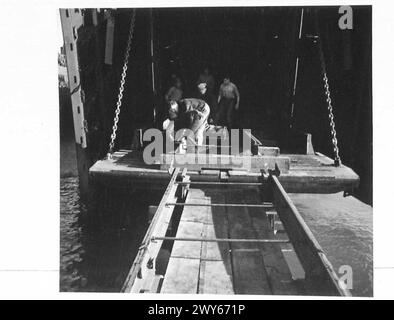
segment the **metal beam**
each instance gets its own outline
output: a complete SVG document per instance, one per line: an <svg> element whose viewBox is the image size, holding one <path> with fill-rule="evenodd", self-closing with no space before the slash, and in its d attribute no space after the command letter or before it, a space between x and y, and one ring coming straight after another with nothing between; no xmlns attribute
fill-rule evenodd
<svg viewBox="0 0 394 320"><path fill-rule="evenodd" d="M212 242L228 242L237 243L241 242L250 243L276 243L281 244L286 243L290 243L290 241L286 239L243 239L221 238L200 238L172 237L153 237L152 236L151 241L163 240L174 241L191 241Z"/></svg>
<svg viewBox="0 0 394 320"><path fill-rule="evenodd" d="M192 206L211 207L250 207L263 208L272 209L274 208L272 204L235 204L215 203L208 204L204 203L177 203L169 202L165 204L167 205L165 206Z"/></svg>
<svg viewBox="0 0 394 320"><path fill-rule="evenodd" d="M176 182L177 184L182 185L205 185L209 186L209 185L234 186L262 186L262 184L257 182L256 183L250 182L213 182L205 181L207 182L201 181L192 181L190 182Z"/></svg>
<svg viewBox="0 0 394 320"><path fill-rule="evenodd" d="M147 278L154 277L155 273L154 264L151 263L157 256L161 247L162 241L151 242L152 235L155 234L161 236L165 236L171 220L174 208L169 208L165 206L166 202L170 199L176 201L177 198L176 193L179 187L175 182L180 172L180 168L175 168L167 187L162 199L156 211L147 231L127 277L122 288L122 292L138 292L142 289ZM185 174L184 170L181 174ZM185 175L183 178L187 178Z"/></svg>
<svg viewBox="0 0 394 320"><path fill-rule="evenodd" d="M292 97L291 112L290 116L291 120L290 127L291 129L293 126L294 116L294 112L296 93L298 76L299 62L299 52L297 52L294 75L293 88ZM300 18L299 31L298 35L298 39L299 43L302 38L303 23L304 17L304 8L301 9Z"/></svg>
<svg viewBox="0 0 394 320"><path fill-rule="evenodd" d="M151 69L152 92L153 96L153 122L155 125L157 118L157 112L156 98L157 92L156 83L155 56L155 45L154 20L154 16L153 9L150 9L149 14L149 25L150 47Z"/></svg>
<svg viewBox="0 0 394 320"><path fill-rule="evenodd" d="M274 204L280 219L292 244L305 272L305 282L308 293L316 294L350 296L350 292L342 287L339 279L333 267L314 236L288 195L283 188L276 176L271 176L271 182Z"/></svg>

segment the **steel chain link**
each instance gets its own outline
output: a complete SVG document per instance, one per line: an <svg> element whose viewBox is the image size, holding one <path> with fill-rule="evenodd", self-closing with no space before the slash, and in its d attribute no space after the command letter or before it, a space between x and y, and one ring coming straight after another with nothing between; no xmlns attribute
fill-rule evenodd
<svg viewBox="0 0 394 320"><path fill-rule="evenodd" d="M330 91L327 74L328 73L324 72L323 75L324 86L325 92L328 111L331 133L331 139L333 147L335 159L334 159L336 167L337 166L341 165L341 161L339 153L338 143L336 133L334 118L332 102L330 95Z"/></svg>
<svg viewBox="0 0 394 320"><path fill-rule="evenodd" d="M337 136L334 119L333 108L330 93L329 83L326 68L325 60L323 51L322 40L320 33L319 23L318 18L318 12L316 9L314 12L314 20L316 32L319 40L317 41L322 72L322 78L324 85L326 99L328 112L329 122L331 134L331 140L333 148L334 154L334 162L335 166L340 166L341 162L338 145Z"/></svg>
<svg viewBox="0 0 394 320"><path fill-rule="evenodd" d="M131 43L133 36L134 32L135 18L135 10L133 10L130 26L128 37L126 50L124 58L124 62L122 71L120 84L118 96L115 113L114 122L112 129L111 140L109 144L109 150L107 154L107 158L110 159L112 156L116 138L116 134L118 127L119 116L122 103L123 94L125 82L126 82L126 78L131 47Z"/></svg>

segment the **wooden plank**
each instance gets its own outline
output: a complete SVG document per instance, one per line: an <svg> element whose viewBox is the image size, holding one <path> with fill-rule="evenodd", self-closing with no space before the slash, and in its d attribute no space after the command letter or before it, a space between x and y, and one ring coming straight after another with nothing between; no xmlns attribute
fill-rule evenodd
<svg viewBox="0 0 394 320"><path fill-rule="evenodd" d="M238 294L272 294L265 270L262 256L259 250L259 245L252 243L230 243L233 272L233 279L235 292ZM243 208L229 207L227 211L230 238L252 238L253 232L250 217L248 211ZM226 192L226 202L242 202L243 196L241 192Z"/></svg>
<svg viewBox="0 0 394 320"><path fill-rule="evenodd" d="M204 230L204 237L209 238L228 238L228 226L226 214L224 207L207 207L207 217L205 221ZM228 243L224 242L220 243L210 242L205 242L202 244L201 257L202 260L210 260L223 261L231 275L230 251L230 247ZM210 202L217 202L222 203L226 200L224 196L218 188L214 190L210 190L205 192L210 196Z"/></svg>
<svg viewBox="0 0 394 320"><path fill-rule="evenodd" d="M259 155L264 156L279 156L280 152L280 150L278 147L274 147L258 146L257 149Z"/></svg>
<svg viewBox="0 0 394 320"><path fill-rule="evenodd" d="M190 241L175 241L172 249L161 292L164 293L198 293L198 284L200 264L201 249L202 243L198 241L188 242ZM202 237L204 224L207 214L207 209L198 207L185 207L182 213L176 234L176 237ZM208 201L203 191L196 189L190 189L184 203L192 203L195 201Z"/></svg>
<svg viewBox="0 0 394 320"><path fill-rule="evenodd" d="M152 237L152 241L161 240L166 241L189 242L215 243L258 243L263 244L261 243L266 243L285 244L290 243L288 239L266 239L244 238L221 238L195 237L177 237L167 236L165 237Z"/></svg>
<svg viewBox="0 0 394 320"><path fill-rule="evenodd" d="M235 294L234 290L232 277L231 270L231 264L227 263L226 264L227 260L202 260L200 265L199 288L198 293L205 294Z"/></svg>
<svg viewBox="0 0 394 320"><path fill-rule="evenodd" d="M304 281L305 277L305 272L294 250L294 247L290 244L286 244L281 246L282 248L281 250L291 273L293 281ZM301 287L300 294L304 293L303 292L302 289Z"/></svg>
<svg viewBox="0 0 394 320"><path fill-rule="evenodd" d="M186 206L183 210L181 218L181 222L198 222L202 224L206 221L208 214L209 207L199 206ZM197 189L190 188L186 199L184 204L195 204L199 203L207 205L210 203L210 199L204 195L204 193Z"/></svg>
<svg viewBox="0 0 394 320"><path fill-rule="evenodd" d="M285 191L279 182L277 177L272 176L270 180L276 209L296 252L305 272L305 283L308 294L317 295L335 295L350 296L350 291L340 288L339 279L329 261L309 228Z"/></svg>
<svg viewBox="0 0 394 320"><path fill-rule="evenodd" d="M188 147L187 152L190 153L203 153L216 154L229 155L231 154L236 155L240 154L247 155L274 156L279 156L281 150L277 147L257 146L254 148L252 144L252 151L241 149L243 148L232 148L228 145L208 145L204 144L199 146L196 145Z"/></svg>
<svg viewBox="0 0 394 320"><path fill-rule="evenodd" d="M192 202L192 200L206 199L209 201L210 199L208 195L207 196L205 190L196 188L190 188L186 201L187 202ZM195 201L193 202L197 202L199 201Z"/></svg>
<svg viewBox="0 0 394 320"><path fill-rule="evenodd" d="M226 214L224 207L207 207L207 218L205 222L204 232L204 236L208 238L228 238L228 226ZM229 250L230 248L228 243L202 243L202 260L221 260L226 262L230 262L229 258ZM210 198L210 202L217 202L222 203L225 201L225 197L220 191L220 189L215 189L213 190L206 190L205 192Z"/></svg>
<svg viewBox="0 0 394 320"><path fill-rule="evenodd" d="M199 284L199 293L222 294L233 294L234 292L231 261L230 258L230 248L229 243L203 242L202 245ZM207 217L204 226L204 237L209 238L228 238L228 227L226 215L224 207L207 207ZM205 195L209 196L210 202L223 203L225 198L220 189L210 189L205 191Z"/></svg>
<svg viewBox="0 0 394 320"><path fill-rule="evenodd" d="M230 251L229 243L225 242L203 242L202 245L201 259L204 260L227 261L229 261L230 255L229 253ZM215 225L211 224L206 224L204 230L204 238L227 238L228 228L227 223L223 221L222 223L215 223Z"/></svg>
<svg viewBox="0 0 394 320"><path fill-rule="evenodd" d="M201 251L201 242L197 241L175 241L171 253L171 257L175 257L190 258L200 259ZM176 237L183 237L188 238L192 237L201 238L203 231L203 222L187 221L180 221L177 232Z"/></svg>
<svg viewBox="0 0 394 320"><path fill-rule="evenodd" d="M178 182L178 184L185 185L190 185L194 186L199 185L203 187L207 187L214 186L217 188L218 186L225 187L233 186L236 187L252 187L261 186L261 183L245 182L212 182L206 181L208 182L201 182L195 181L193 182Z"/></svg>
<svg viewBox="0 0 394 320"><path fill-rule="evenodd" d="M232 249L232 257L234 280L235 294L254 294L271 295L272 293L268 282L267 277L264 273L263 259L260 252L257 250Z"/></svg>
<svg viewBox="0 0 394 320"><path fill-rule="evenodd" d="M185 208L182 214L181 219L183 221L196 221L201 222L205 224L213 224L214 222L221 223L219 224L225 223L225 211L223 207L218 207L212 208L208 206L213 202L217 202L220 203L224 202L224 198L217 189L210 190L206 190L194 188L190 188L185 203L193 205L199 203L207 206L195 207L191 206Z"/></svg>
<svg viewBox="0 0 394 320"><path fill-rule="evenodd" d="M163 280L163 276L161 275L156 275L153 280L151 285L150 292L155 293L159 293L160 291L161 285Z"/></svg>
<svg viewBox="0 0 394 320"><path fill-rule="evenodd" d="M270 285L274 294L283 295L295 295L299 293L293 281L292 276L281 249L281 245L268 243L259 246L262 254L264 262L264 266L267 274ZM252 221L252 224L256 237L261 238L277 239L270 228L265 209L255 208L247 208ZM257 189L248 192L244 192L244 202L247 203L257 202L260 197Z"/></svg>
<svg viewBox="0 0 394 320"><path fill-rule="evenodd" d="M169 202L165 205L168 206L189 207L197 207L200 209L204 207L236 207L241 208L245 207L266 208L271 209L273 208L272 204L252 204L232 203L204 203L200 202L192 203L179 203Z"/></svg>
<svg viewBox="0 0 394 320"><path fill-rule="evenodd" d="M172 166L180 166L188 168L188 170L200 170L208 168L215 169L231 169L246 170L252 172L260 172L261 169L275 169L276 164L283 173L289 172L290 166L290 158L282 156L260 156L238 155L224 155L187 153L185 154L162 154L160 162L160 170L166 170Z"/></svg>
<svg viewBox="0 0 394 320"><path fill-rule="evenodd" d="M165 286L162 292L182 293L183 292L193 292L196 278L199 285L196 292L200 293L219 293L228 294L233 293L232 274L228 243L204 242L195 241L191 242L181 241L175 241L170 260L165 277ZM227 237L227 232L226 225L223 224L224 216L224 208L196 207L186 207L182 213L176 237L192 237L200 234L200 237ZM208 203L213 200L202 190L193 188L189 190L187 198L185 202L189 203L200 202ZM187 270L192 262L184 258L193 258L193 268L195 267L196 261L200 261L199 274L196 276L194 268L189 274L182 275L183 281L188 282L191 287L185 285L170 278L178 275L176 270L184 269ZM220 201L224 197L210 191L215 201Z"/></svg>
<svg viewBox="0 0 394 320"><path fill-rule="evenodd" d="M122 288L122 292L139 292L143 287L146 280L155 276L155 269L154 267L155 263L147 263L152 259L156 259L162 244L162 241L151 242L150 240L153 235L158 236L165 236L169 225L173 211L173 207L166 207L165 204L170 199L175 202L176 198L176 193L178 186L175 182L178 176L180 169L176 168L173 173L163 197L142 242L142 244L136 256L132 266Z"/></svg>
<svg viewBox="0 0 394 320"><path fill-rule="evenodd" d="M178 257L172 257L169 262L166 273L161 290L161 293L165 293L169 294L173 293L182 294L196 294L198 289L198 285L200 264L200 259L194 259Z"/></svg>

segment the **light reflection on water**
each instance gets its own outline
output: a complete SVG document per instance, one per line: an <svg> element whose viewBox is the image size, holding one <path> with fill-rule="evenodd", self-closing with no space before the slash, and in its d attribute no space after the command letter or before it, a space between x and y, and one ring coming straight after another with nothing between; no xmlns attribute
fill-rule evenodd
<svg viewBox="0 0 394 320"><path fill-rule="evenodd" d="M61 179L60 199L61 203L60 210L60 250L61 254L60 269L60 285L62 291L77 291L86 285L86 279L79 267L83 259L84 251L81 240L82 236L82 229L79 223L79 216L84 213L84 206L79 202L78 182L78 178L71 177Z"/></svg>
<svg viewBox="0 0 394 320"><path fill-rule="evenodd" d="M95 230L86 227L83 217L87 214L86 208L79 198L78 183L78 178L74 177L61 178L60 253L60 283L61 291L80 291L119 292L148 225L147 206L158 202L160 194L131 195L120 191L109 194L102 194L108 204L100 208L103 214L107 214L105 229ZM333 211L329 210L329 206L336 206L335 195L316 200L316 195L297 195L291 194L292 199L308 224L336 270L342 265L346 264L352 266L354 279L354 286L353 295L372 295L372 269L373 265L372 254L372 215L360 207L356 214L345 205L335 207ZM115 210L120 212L120 218L108 219L108 215ZM318 210L311 210L307 204L308 200L318 204Z"/></svg>
<svg viewBox="0 0 394 320"><path fill-rule="evenodd" d="M352 197L343 197L342 193L325 195L301 194L291 194L290 196L297 208L312 231L339 276L342 275L338 272L341 265L347 265L352 268L353 276L353 290L351 290L352 295L357 296L372 296L373 292L373 233L372 227L373 223L372 209Z"/></svg>

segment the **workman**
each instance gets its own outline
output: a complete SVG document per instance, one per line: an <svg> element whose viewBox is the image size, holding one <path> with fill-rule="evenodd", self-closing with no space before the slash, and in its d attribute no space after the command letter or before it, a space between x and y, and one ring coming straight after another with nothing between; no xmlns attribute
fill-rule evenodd
<svg viewBox="0 0 394 320"><path fill-rule="evenodd" d="M179 101L171 101L169 111L169 120L174 122L174 130L185 129L190 129L194 134L194 138L197 145L203 145L203 134L208 126L208 119L210 112L210 108L208 104L204 101L200 99L191 98L187 98Z"/></svg>
<svg viewBox="0 0 394 320"><path fill-rule="evenodd" d="M224 125L228 127L228 129L232 129L234 122L234 115L235 111L239 109L240 95L238 89L236 85L230 81L230 76L225 76L219 90L218 101L219 106L218 109L219 109L217 114L216 119L219 125Z"/></svg>

